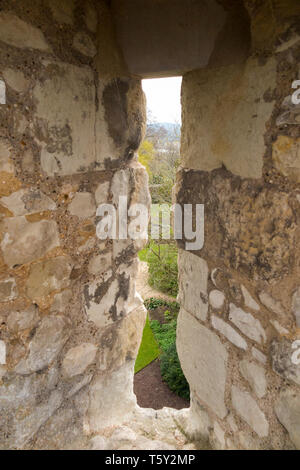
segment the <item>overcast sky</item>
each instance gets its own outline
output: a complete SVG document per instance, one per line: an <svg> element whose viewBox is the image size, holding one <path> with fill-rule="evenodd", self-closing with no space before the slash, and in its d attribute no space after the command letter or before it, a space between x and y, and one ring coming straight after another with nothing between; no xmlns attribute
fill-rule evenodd
<svg viewBox="0 0 300 470"><path fill-rule="evenodd" d="M142 80L142 86L147 98L147 108L151 110L154 118L159 122L168 122L172 123L177 122L181 123L181 116L180 93L182 77L170 77L172 78L149 79Z"/></svg>

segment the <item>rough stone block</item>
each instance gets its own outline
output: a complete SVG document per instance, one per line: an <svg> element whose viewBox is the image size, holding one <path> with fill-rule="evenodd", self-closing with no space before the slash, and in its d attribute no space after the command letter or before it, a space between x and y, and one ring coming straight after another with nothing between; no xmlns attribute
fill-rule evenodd
<svg viewBox="0 0 300 470"><path fill-rule="evenodd" d="M0 40L8 44L8 45L20 48L26 48L37 49L43 51L49 51L49 47L46 41L42 32L37 28L25 22L13 14L2 11L0 14Z"/></svg>
<svg viewBox="0 0 300 470"><path fill-rule="evenodd" d="M38 82L33 91L33 96L37 103L35 121L37 128L42 127L40 134L42 147L41 156L41 165L46 174L51 176L55 174L66 175L87 171L95 163L95 89L93 72L89 67L80 67L64 63L55 62L46 64L46 79Z"/></svg>
<svg viewBox="0 0 300 470"><path fill-rule="evenodd" d="M69 285L69 279L72 268L72 265L69 258L64 256L53 258L32 265L30 271L29 276L26 282L26 292L29 298L33 300L37 300L48 295L53 291L65 288Z"/></svg>
<svg viewBox="0 0 300 470"><path fill-rule="evenodd" d="M251 339L261 344L266 341L266 334L259 320L255 318L249 313L244 312L241 308L236 307L234 304L230 304L230 309L229 320L233 323L247 336Z"/></svg>
<svg viewBox="0 0 300 470"><path fill-rule="evenodd" d="M278 418L281 423L287 430L290 436L290 438L297 450L300 450L300 396L297 392L290 389L286 389L281 392L279 397L275 405L275 411Z"/></svg>
<svg viewBox="0 0 300 470"><path fill-rule="evenodd" d="M239 365L240 371L242 375L249 383L251 387L259 398L261 398L266 394L267 384L265 373L265 369L262 367L254 363L247 360L242 360Z"/></svg>
<svg viewBox="0 0 300 470"><path fill-rule="evenodd" d="M8 85L17 92L19 93L23 93L27 91L29 87L30 83L30 82L24 75L20 70L10 69L12 68L8 68L4 70L3 75L4 79L7 84Z"/></svg>
<svg viewBox="0 0 300 470"><path fill-rule="evenodd" d="M7 325L10 331L17 333L24 330L31 330L38 324L39 318L38 310L36 306L32 306L27 309L20 311L15 311L10 313L7 319Z"/></svg>
<svg viewBox="0 0 300 470"><path fill-rule="evenodd" d="M216 316L212 316L212 323L213 327L226 337L231 343L240 348L244 350L248 349L247 343L244 338L243 338L227 323L222 319Z"/></svg>
<svg viewBox="0 0 300 470"><path fill-rule="evenodd" d="M0 280L0 302L5 302L10 301L16 298L18 293L16 283L14 278L8 278L10 279Z"/></svg>
<svg viewBox="0 0 300 470"><path fill-rule="evenodd" d="M20 217L8 218L1 223L1 230L3 231L4 235L1 245L5 262L10 268L16 265L28 263L41 257L54 248L60 245L56 222L47 220L32 223L28 222L24 216Z"/></svg>
<svg viewBox="0 0 300 470"><path fill-rule="evenodd" d="M38 371L43 369L51 363L57 356L66 342L70 334L69 325L65 318L58 316L49 316L42 319L29 346L29 353L28 358L21 361L16 368L16 373L26 374Z"/></svg>
<svg viewBox="0 0 300 470"><path fill-rule="evenodd" d="M37 212L48 211L52 211L56 209L56 205L53 200L38 190L27 190L21 189L18 191L13 193L7 197L2 197L0 200L0 204L8 209L15 216L21 216L27 214L31 214Z"/></svg>
<svg viewBox="0 0 300 470"><path fill-rule="evenodd" d="M93 344L89 343L83 343L73 348L69 349L64 358L62 363L62 367L64 375L69 378L83 373L86 369L94 360L96 356L97 351L97 347Z"/></svg>
<svg viewBox="0 0 300 470"><path fill-rule="evenodd" d="M208 306L207 290L208 272L208 267L206 261L195 255L186 251L180 250L178 258L179 280L179 301L185 310L186 310L204 322L207 318Z"/></svg>
<svg viewBox="0 0 300 470"><path fill-rule="evenodd" d="M256 402L248 392L241 390L238 387L234 386L232 388L232 404L234 408L241 418L245 420L250 427L257 433L259 437L264 437L268 436L269 430L269 424L264 414L261 410Z"/></svg>
<svg viewBox="0 0 300 470"><path fill-rule="evenodd" d="M225 347L221 342L218 336L202 325L191 315L186 311L181 309L178 319L177 330L177 348L182 368L191 388L202 401L215 413L222 419L226 416L227 412L224 400L226 377L226 370L228 354Z"/></svg>
<svg viewBox="0 0 300 470"><path fill-rule="evenodd" d="M89 57L93 57L95 56L97 51L95 46L92 40L87 34L83 32L80 32L75 35L73 42L73 48L78 51L82 54Z"/></svg>
<svg viewBox="0 0 300 470"><path fill-rule="evenodd" d="M96 208L94 198L91 193L83 192L79 192L81 193L76 193L70 204L68 208L70 214L76 216L80 218L86 218L95 216Z"/></svg>

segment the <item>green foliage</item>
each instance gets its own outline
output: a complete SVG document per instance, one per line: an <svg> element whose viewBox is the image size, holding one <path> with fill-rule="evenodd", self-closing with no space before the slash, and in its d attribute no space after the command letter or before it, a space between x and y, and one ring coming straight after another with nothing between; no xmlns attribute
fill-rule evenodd
<svg viewBox="0 0 300 470"><path fill-rule="evenodd" d="M188 383L182 371L179 360L176 347L176 334L177 320L174 319L167 323L162 325L158 321L154 320L150 322L152 330L162 352L160 358L161 372L163 380L167 383L170 389L183 398L189 399L190 393Z"/></svg>
<svg viewBox="0 0 300 470"><path fill-rule="evenodd" d="M151 329L149 320L147 315L147 317L144 329L142 339L135 365L135 373L138 372L149 364L159 356L160 352L158 345L153 333L152 329Z"/></svg>
<svg viewBox="0 0 300 470"><path fill-rule="evenodd" d="M152 297L150 298L145 300L144 304L148 311L149 310L154 310L159 307L167 307L173 312L178 313L180 308L179 304L175 301L170 302L163 299L160 299ZM168 311L164 312L167 313L167 312Z"/></svg>
<svg viewBox="0 0 300 470"><path fill-rule="evenodd" d="M150 178L152 177L151 167L151 163L153 162L156 157L156 154L153 143L148 140L144 140L141 145L138 152L138 159L141 164L144 165L148 173Z"/></svg>
<svg viewBox="0 0 300 470"><path fill-rule="evenodd" d="M141 250L139 253L140 260L148 262L149 270L149 285L160 291L168 294L171 296L176 297L178 292L178 274L177 255L178 251L175 243L161 244L157 241L152 240L148 244L145 249Z"/></svg>

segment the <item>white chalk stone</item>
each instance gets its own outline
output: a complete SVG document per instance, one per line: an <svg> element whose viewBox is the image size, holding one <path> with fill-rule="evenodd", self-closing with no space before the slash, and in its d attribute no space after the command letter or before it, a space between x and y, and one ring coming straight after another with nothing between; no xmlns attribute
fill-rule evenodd
<svg viewBox="0 0 300 470"><path fill-rule="evenodd" d="M25 22L16 16L10 13L4 12L0 12L0 40L12 46L24 49L25 48L38 49L44 51L49 51L50 49L43 35L42 31L28 23Z"/></svg>
<svg viewBox="0 0 300 470"><path fill-rule="evenodd" d="M252 351L252 356L257 360L263 364L266 364L267 362L267 358L265 354L264 354L256 348L254 347L252 347L251 353Z"/></svg>
<svg viewBox="0 0 300 470"><path fill-rule="evenodd" d="M25 74L19 70L8 68L4 70L3 75L4 78L6 83L13 89L17 92L20 93L26 92L28 90L30 82L24 75Z"/></svg>
<svg viewBox="0 0 300 470"><path fill-rule="evenodd" d="M237 386L232 386L232 404L234 408L241 418L245 420L250 427L257 433L259 437L264 437L268 436L269 430L269 424L264 414L261 410L256 402L248 392L241 390Z"/></svg>
<svg viewBox="0 0 300 470"><path fill-rule="evenodd" d="M243 333L251 339L259 343L260 344L266 341L266 334L260 322L249 313L244 312L243 310L237 307L231 303L230 308L229 320L235 324Z"/></svg>
<svg viewBox="0 0 300 470"><path fill-rule="evenodd" d="M222 319L216 316L212 316L212 323L213 327L226 337L228 340L236 346L244 350L248 349L247 343L244 338L243 338L227 323Z"/></svg>
<svg viewBox="0 0 300 470"><path fill-rule="evenodd" d="M183 308L204 322L207 318L208 308L207 288L208 276L208 267L205 260L189 252L183 250L179 250L178 260L179 280L179 293L178 298Z"/></svg>
<svg viewBox="0 0 300 470"><path fill-rule="evenodd" d="M224 399L226 379L226 370L228 354L226 348L221 342L217 335L199 323L194 316L181 308L178 319L177 348L178 353L183 371L191 387L199 398L222 419L226 417L227 411Z"/></svg>
<svg viewBox="0 0 300 470"><path fill-rule="evenodd" d="M214 289L209 294L209 301L212 308L217 309L221 309L223 306L225 301L225 297L224 293L218 290Z"/></svg>
<svg viewBox="0 0 300 470"><path fill-rule="evenodd" d="M97 351L97 347L93 344L89 343L82 343L80 345L70 349L67 353L63 361L62 366L64 375L69 378L83 373L86 369L94 360L96 356Z"/></svg>
<svg viewBox="0 0 300 470"><path fill-rule="evenodd" d="M4 81L0 79L0 105L5 105L6 103L6 86Z"/></svg>
<svg viewBox="0 0 300 470"><path fill-rule="evenodd" d="M5 365L6 363L6 345L4 341L2 340L0 340L0 365Z"/></svg>
<svg viewBox="0 0 300 470"><path fill-rule="evenodd" d="M86 218L95 216L96 210L95 202L92 194L87 192L83 192L79 193L76 193L73 199L68 208L69 213L80 218Z"/></svg>
<svg viewBox="0 0 300 470"><path fill-rule="evenodd" d="M252 297L246 288L242 285L241 284L241 288L245 303L245 306L253 310L257 311L261 308L260 307L258 304Z"/></svg>
<svg viewBox="0 0 300 470"><path fill-rule="evenodd" d="M242 360L239 365L240 371L242 375L249 383L251 387L259 398L262 398L266 393L267 383L265 373L265 369L261 366L247 360Z"/></svg>
<svg viewBox="0 0 300 470"><path fill-rule="evenodd" d="M284 311L282 306L280 302L274 299L266 292L263 292L259 294L259 298L262 303L272 312L276 313L278 315L284 315Z"/></svg>

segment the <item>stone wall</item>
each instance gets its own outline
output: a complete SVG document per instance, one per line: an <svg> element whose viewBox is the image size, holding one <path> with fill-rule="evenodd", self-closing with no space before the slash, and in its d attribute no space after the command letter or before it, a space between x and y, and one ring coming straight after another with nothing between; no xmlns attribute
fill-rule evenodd
<svg viewBox="0 0 300 470"><path fill-rule="evenodd" d="M252 55L243 63L194 71L184 76L182 91L183 120L182 165L178 175L176 190L178 203L205 204L205 240L203 249L197 252L186 252L184 242L180 243L179 268L181 310L178 325L177 347L184 372L190 384L192 395L189 432L200 439L209 439L213 447L219 449L300 449L300 365L295 341L300 339L299 306L299 230L300 108L291 101L293 81L300 79L299 3L295 2L252 2L246 3L251 18ZM270 3L275 11L270 16Z"/></svg>
<svg viewBox="0 0 300 470"><path fill-rule="evenodd" d="M25 1L20 2L0 1L0 82L5 89L6 103L0 105L0 353L0 448L88 448L88 436L102 428L119 422L135 408L136 401L133 392L133 369L145 319L144 307L135 289L137 243L120 241L100 241L96 236L96 209L99 204L112 201L117 205L119 194L128 196L128 204L139 201L149 204L146 172L136 161L136 151L143 136L145 125L145 103L140 81L129 76L115 41L109 11L104 1Z"/></svg>
<svg viewBox="0 0 300 470"><path fill-rule="evenodd" d="M20 2L0 0L0 449L137 448L299 448L299 405L300 366L295 363L295 340L299 338L299 199L299 107L291 102L291 83L299 77L299 2L295 0L245 0L245 9L230 0L213 2L226 23L216 25L217 41L202 45L207 54L198 63L210 66L183 76L183 118L182 163L176 187L178 203L205 203L205 244L201 252L185 252L184 239L180 245L179 273L181 311L178 323L178 352L192 392L191 409L178 412L170 410L139 410L133 391L133 370L145 319L145 310L135 288L137 252L144 242L121 240L100 241L96 236L97 206L110 201L118 209L118 196L128 196L128 207L137 202L150 203L146 170L137 163L136 153L145 131L145 102L139 77L130 74L116 38L116 3L103 0L24 0ZM161 73L153 57L147 59L147 75ZM248 26L251 18L252 55L246 60L249 45ZM178 56L177 73L186 68ZM231 14L224 16L220 4ZM112 16L108 5L115 4Z"/></svg>

